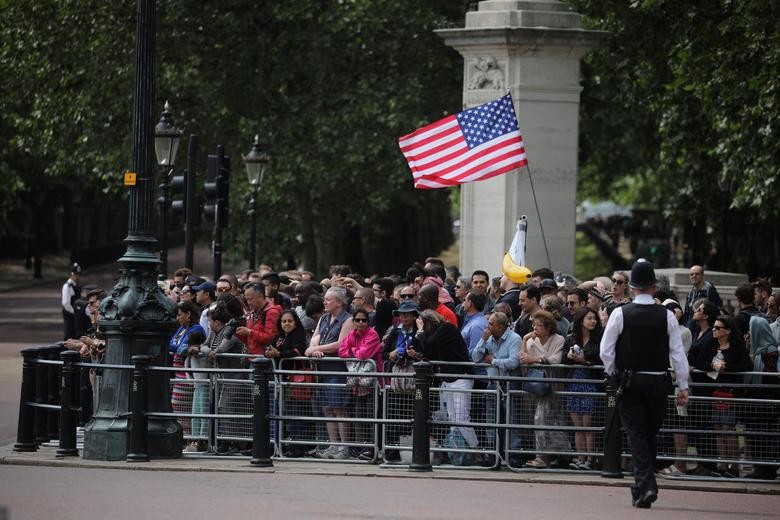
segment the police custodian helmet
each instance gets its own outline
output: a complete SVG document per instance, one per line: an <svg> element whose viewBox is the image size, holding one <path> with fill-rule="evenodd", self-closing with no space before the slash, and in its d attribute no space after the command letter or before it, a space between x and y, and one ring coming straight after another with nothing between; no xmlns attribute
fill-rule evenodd
<svg viewBox="0 0 780 520"><path fill-rule="evenodd" d="M633 264L631 271L629 286L634 289L645 289L656 284L657 280L655 274L652 263L642 257Z"/></svg>

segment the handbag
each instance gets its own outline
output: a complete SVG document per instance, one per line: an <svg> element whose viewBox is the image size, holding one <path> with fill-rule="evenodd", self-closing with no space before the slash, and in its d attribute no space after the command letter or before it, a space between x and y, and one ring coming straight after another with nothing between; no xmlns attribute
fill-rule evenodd
<svg viewBox="0 0 780 520"><path fill-rule="evenodd" d="M528 393L538 397L543 397L552 392L552 387L549 382L539 381L524 381L521 388ZM547 374L546 370L539 368L530 368L525 377L538 379L541 378L547 378Z"/></svg>
<svg viewBox="0 0 780 520"><path fill-rule="evenodd" d="M415 388L415 382L413 377L392 377L391 380L390 387L393 392L400 393L412 393ZM392 365L391 374L403 374L414 373L414 369L411 362L403 365L396 363Z"/></svg>
<svg viewBox="0 0 780 520"><path fill-rule="evenodd" d="M354 394L361 396L370 394L374 385L375 377L369 376L363 376L360 374L374 371L374 364L369 360L362 361L349 361L345 362L347 370L350 374L346 380L346 386L355 388Z"/></svg>
<svg viewBox="0 0 780 520"><path fill-rule="evenodd" d="M293 374L288 377L288 381L292 383L290 397L293 400L310 400L312 396L312 386L304 386L304 384L314 383L316 380L314 374L308 373L302 373L300 374ZM310 370L311 368L306 365L306 363L298 362L295 366L295 370Z"/></svg>
<svg viewBox="0 0 780 520"><path fill-rule="evenodd" d="M733 404L729 402L724 400L720 400L713 403L713 410L720 412L724 412L730 409ZM712 392L712 397L730 399L734 397L733 393L729 391L717 389Z"/></svg>

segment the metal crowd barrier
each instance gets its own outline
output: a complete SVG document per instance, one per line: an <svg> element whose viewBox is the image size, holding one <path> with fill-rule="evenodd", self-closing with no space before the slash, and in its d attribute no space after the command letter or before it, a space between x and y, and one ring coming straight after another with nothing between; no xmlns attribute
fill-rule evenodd
<svg viewBox="0 0 780 520"><path fill-rule="evenodd" d="M133 370L132 424L128 460L146 460L146 423L149 417L176 417L183 425L186 440L207 442L210 451L220 454L223 446L238 443L251 447L251 463L259 466L272 465L272 459L313 458L370 462L428 472L433 466L499 468L503 463L512 471L568 470L571 463L587 461L589 466L571 466L613 477L623 476L630 455L617 418L615 388L606 387L600 367L545 365L546 377L512 376L495 377L444 373L453 363L415 362L414 373L367 372L360 375L371 380L365 387L347 386L343 358L291 358L276 363L263 357L252 359L251 369L190 369L150 366L150 356L133 356L133 366L79 363L79 354L60 345L23 349L23 370L16 451L34 451L41 443L59 439L58 456L78 455L75 439L79 418L79 371L97 368ZM692 468L696 465L733 465L738 477L759 465L780 465L780 400L742 397L726 398L710 396L719 383L691 383L692 394L687 410L677 411L673 395L669 395L667 419L659 436L658 459ZM148 412L145 405L146 379L150 371L202 373L204 378L171 379L172 394L179 398L169 413ZM553 392L541 398L530 393L524 384L534 381L551 383ZM727 385L756 393L780 390L779 384ZM481 381L480 388L441 386L443 378ZM394 391L389 383L394 378L414 378L414 390ZM526 462L540 456L547 461L542 468ZM331 416L324 416L323 406L341 410ZM761 373L765 380L774 374ZM299 380L302 375L314 380Z"/></svg>

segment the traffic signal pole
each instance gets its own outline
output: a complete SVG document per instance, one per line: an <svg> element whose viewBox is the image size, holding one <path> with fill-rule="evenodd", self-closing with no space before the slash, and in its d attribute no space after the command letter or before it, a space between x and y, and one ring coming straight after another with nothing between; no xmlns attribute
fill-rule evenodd
<svg viewBox="0 0 780 520"><path fill-rule="evenodd" d="M166 169L161 176L160 191L160 196L158 200L160 208L160 229L159 234L160 256L160 273L165 280L167 278L168 256L168 247L167 243L168 227L168 210L171 204L169 181L169 173Z"/></svg>
<svg viewBox="0 0 780 520"><path fill-rule="evenodd" d="M196 178L197 150L198 140L197 135L191 134L189 139L185 191L185 266L194 272L194 255L195 225L196 215L199 210L196 206Z"/></svg>

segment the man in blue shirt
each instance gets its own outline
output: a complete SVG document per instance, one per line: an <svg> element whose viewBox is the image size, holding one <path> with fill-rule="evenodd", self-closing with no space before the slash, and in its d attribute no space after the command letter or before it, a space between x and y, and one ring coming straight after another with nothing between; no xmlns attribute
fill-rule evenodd
<svg viewBox="0 0 780 520"><path fill-rule="evenodd" d="M483 313L486 302L486 294L479 290L472 289L467 293L463 303L464 315L463 325L461 333L468 347L469 354L470 356L481 339L488 326L488 319ZM479 367L474 373L485 375L487 373L483 367Z"/></svg>
<svg viewBox="0 0 780 520"><path fill-rule="evenodd" d="M471 354L472 360L490 365L487 369L488 376L509 376L518 375L516 371L520 363L519 354L521 343L521 337L509 328L510 322L508 315L502 312L495 312L489 316L488 325L478 343ZM496 418L495 399L488 399L485 406L487 422L493 422ZM512 431L509 436L510 442L510 449L519 449L521 445L520 432ZM519 411L518 401L512 407L510 417L511 423L516 423ZM491 381L488 385L488 389L495 389L499 386L507 387L499 382ZM508 387L514 391L520 388L514 382ZM500 431L500 438L503 439L504 435ZM503 442L498 445L503 446Z"/></svg>
<svg viewBox="0 0 780 520"><path fill-rule="evenodd" d="M509 328L509 318L504 312L495 312L488 318L488 326L471 354L473 361L486 363L492 365L487 369L488 375L509 376L514 375L515 371L519 365L519 354L521 343L521 337ZM490 387L495 388L496 384L491 382Z"/></svg>

